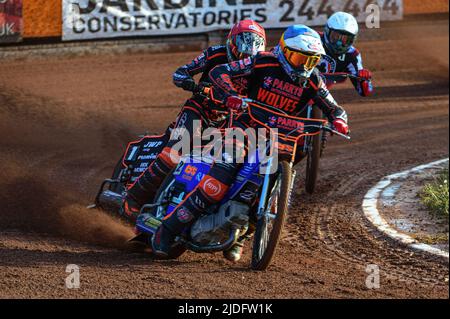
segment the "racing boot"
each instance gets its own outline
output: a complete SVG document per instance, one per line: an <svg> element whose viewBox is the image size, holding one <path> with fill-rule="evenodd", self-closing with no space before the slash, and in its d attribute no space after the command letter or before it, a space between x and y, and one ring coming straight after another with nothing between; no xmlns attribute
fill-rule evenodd
<svg viewBox="0 0 450 319"><path fill-rule="evenodd" d="M231 184L230 180L232 179L231 175L227 174L227 170L223 170L223 165L218 164L212 167L208 175L204 176L195 190L190 193L175 209L171 214L165 217L161 225L152 239L152 246L154 254L158 257L163 258L169 258L170 249L176 238L185 228L191 226L195 221L199 217L205 212L206 208L220 202L228 190L229 186L214 177L216 173L224 180Z"/></svg>
<svg viewBox="0 0 450 319"><path fill-rule="evenodd" d="M127 194L124 200L120 213L124 216L135 216L136 212L139 213L141 207L147 203L152 203L160 185L164 179L177 164L177 162L179 155L169 147L165 147L155 160L149 167L134 183L127 191Z"/></svg>
<svg viewBox="0 0 450 319"><path fill-rule="evenodd" d="M235 243L232 247L227 250L223 251L223 255L226 259L230 261L235 262L239 261L241 258L243 253L243 249L245 240L243 240Z"/></svg>
<svg viewBox="0 0 450 319"><path fill-rule="evenodd" d="M122 206L119 211L119 214L126 219L131 220L129 221L135 222L142 206L130 196L129 195L124 198L124 199L122 203Z"/></svg>
<svg viewBox="0 0 450 319"><path fill-rule="evenodd" d="M172 213L165 218L160 226L152 238L151 242L153 254L157 257L161 259L168 259L170 256L170 250L175 241L176 237L183 232L185 228L190 226L194 221L194 216L184 207L179 207Z"/></svg>

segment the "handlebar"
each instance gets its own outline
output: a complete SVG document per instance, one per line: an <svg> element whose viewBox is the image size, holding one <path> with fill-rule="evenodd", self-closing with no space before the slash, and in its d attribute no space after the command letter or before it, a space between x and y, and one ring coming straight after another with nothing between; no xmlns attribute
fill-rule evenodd
<svg viewBox="0 0 450 319"><path fill-rule="evenodd" d="M192 91L192 93L196 94L200 94L205 96L206 97L210 97L211 85L207 83L200 83L196 85Z"/></svg>
<svg viewBox="0 0 450 319"><path fill-rule="evenodd" d="M348 140L351 140L351 136L344 134L341 133L337 131L332 127L326 125L321 127L322 130L327 131L336 135L344 138Z"/></svg>
<svg viewBox="0 0 450 319"><path fill-rule="evenodd" d="M264 103L248 98L242 98L244 103L242 107L244 111L248 109L248 104L251 103L259 105L272 110L278 113L281 113L285 115L289 115L288 113L280 109ZM351 137L341 133L335 130L333 127L325 125L307 125L306 127L313 127L318 128L324 131L327 131L336 135L344 138L350 141ZM193 93L201 94L209 98L211 89L209 85L204 83L200 83L194 88ZM351 74L344 73L342 74L336 74L339 76L345 76L349 78L359 78ZM294 133L301 128L297 128L287 134L288 136Z"/></svg>
<svg viewBox="0 0 450 319"><path fill-rule="evenodd" d="M348 140L351 140L351 136L343 134L335 130L334 127L326 125L305 125L303 128L311 127L312 128L319 128L320 130L327 131L336 135L344 138ZM279 113L281 112L282 113L286 115L290 115L288 113L284 111L274 107L248 98L244 98L243 100L246 104L245 107L243 106L244 109L248 108L248 103L253 103L273 110ZM287 134L288 137L290 135L301 129L301 128L297 128Z"/></svg>
<svg viewBox="0 0 450 319"><path fill-rule="evenodd" d="M305 125L305 126L301 128L297 128L288 133L287 136L288 136L294 133L300 129L309 128L318 128L318 129L332 133L336 135L344 138L348 140L351 140L351 137L348 135L343 134L335 130L332 126L324 125Z"/></svg>
<svg viewBox="0 0 450 319"><path fill-rule="evenodd" d="M328 80L335 82L344 81L347 79L350 79L355 80L361 82L365 81L366 79L354 75L349 73L342 72L339 72L335 73L322 73L322 77L323 76Z"/></svg>

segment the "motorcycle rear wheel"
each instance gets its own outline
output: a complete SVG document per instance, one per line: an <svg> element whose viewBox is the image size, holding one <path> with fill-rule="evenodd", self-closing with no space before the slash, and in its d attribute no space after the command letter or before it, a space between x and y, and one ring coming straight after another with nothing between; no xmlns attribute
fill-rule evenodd
<svg viewBox="0 0 450 319"><path fill-rule="evenodd" d="M266 270L270 264L281 236L282 230L287 216L291 189L292 177L292 172L290 164L283 160L280 164L278 179L275 183L274 190L270 196L266 205L272 207L266 207L266 212L269 208L275 217L272 219L265 214L259 217L256 225L256 229L254 237L251 268L255 270ZM271 220L273 223L271 230L268 229ZM273 209L275 209L275 215L273 213Z"/></svg>

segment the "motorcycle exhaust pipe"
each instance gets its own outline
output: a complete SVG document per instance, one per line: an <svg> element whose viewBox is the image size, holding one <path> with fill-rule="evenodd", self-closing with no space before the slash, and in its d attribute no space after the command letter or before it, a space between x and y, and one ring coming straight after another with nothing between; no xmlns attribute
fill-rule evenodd
<svg viewBox="0 0 450 319"><path fill-rule="evenodd" d="M192 242L181 239L180 240L186 247L188 249L194 252L199 253L207 253L223 251L228 249L237 242L240 232L239 228L237 228L233 227L230 231L230 233L229 237L224 243L220 244L202 246L192 243Z"/></svg>
<svg viewBox="0 0 450 319"><path fill-rule="evenodd" d="M122 194L118 194L109 190L105 190L100 193L97 199L97 205L104 209L111 209L116 211L117 210L121 208L123 200Z"/></svg>

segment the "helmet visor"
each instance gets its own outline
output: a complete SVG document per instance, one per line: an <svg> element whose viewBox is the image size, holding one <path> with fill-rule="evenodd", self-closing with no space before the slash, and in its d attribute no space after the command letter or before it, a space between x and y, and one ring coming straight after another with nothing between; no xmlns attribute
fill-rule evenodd
<svg viewBox="0 0 450 319"><path fill-rule="evenodd" d="M302 67L306 70L309 71L315 68L319 63L321 59L321 55L313 55L304 53L297 51L292 50L285 46L284 50L284 54L287 60L293 68L298 68Z"/></svg>
<svg viewBox="0 0 450 319"><path fill-rule="evenodd" d="M261 36L255 33L249 32L245 32L240 34L236 35L236 48L240 59L256 55L258 52L265 51L265 39Z"/></svg>
<svg viewBox="0 0 450 319"><path fill-rule="evenodd" d="M339 31L334 30L330 30L329 36L329 40L334 46L342 48L347 48L351 46L354 42L355 38L355 35L354 35L343 33Z"/></svg>

